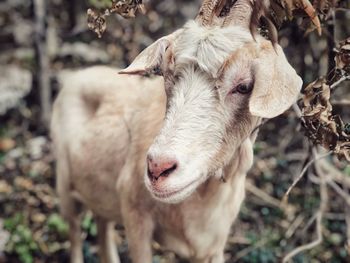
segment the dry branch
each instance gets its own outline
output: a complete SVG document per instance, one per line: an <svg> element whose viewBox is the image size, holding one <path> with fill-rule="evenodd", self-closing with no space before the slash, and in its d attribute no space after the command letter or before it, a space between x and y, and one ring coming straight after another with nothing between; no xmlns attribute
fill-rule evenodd
<svg viewBox="0 0 350 263"><path fill-rule="evenodd" d="M256 196L270 206L278 208L284 211L287 215L287 216L294 213L295 209L296 208L288 204L287 205L279 200L271 196L257 187L251 182L249 180L247 181L246 182L246 190Z"/></svg>
<svg viewBox="0 0 350 263"><path fill-rule="evenodd" d="M287 204L288 202L288 197L291 191L299 181L300 181L307 171L309 167L319 160L324 158L330 155L332 153L330 152L326 152L328 153L315 157L306 164L300 174L296 177L291 186L290 185L284 196L282 200L283 203Z"/></svg>
<svg viewBox="0 0 350 263"><path fill-rule="evenodd" d="M100 39L107 27L106 17L110 16L113 12L114 13L118 14L125 18L131 18L135 17L136 11L140 11L144 14L144 7L141 0L113 0L111 8L105 9L102 13L95 10L89 9L87 10L88 20L88 27L97 34Z"/></svg>
<svg viewBox="0 0 350 263"><path fill-rule="evenodd" d="M316 221L317 233L317 238L313 241L311 242L298 247L290 252L283 258L282 262L285 263L290 261L293 257L302 252L306 250L309 250L315 247L321 243L323 239L322 236L322 214L319 210L317 213Z"/></svg>
<svg viewBox="0 0 350 263"><path fill-rule="evenodd" d="M324 155L319 155L315 148L313 151L314 160L315 168L317 172L320 179L320 205L318 210L315 214L316 222L316 239L309 243L300 246L296 248L290 252L283 258L282 262L285 263L290 261L293 257L302 252L306 250L309 250L315 247L321 243L323 239L322 234L322 223L323 215L327 209L328 203L328 197L326 180L325 175L318 166L317 160L324 158Z"/></svg>
<svg viewBox="0 0 350 263"><path fill-rule="evenodd" d="M350 37L340 43L339 47L336 54L336 67L332 72L334 74L329 74L328 78L321 77L307 86L304 90L302 113L302 124L303 124L306 136L316 145L320 145L336 154L340 158L344 158L348 161L350 161L350 124L344 124L340 116L334 115L332 105L330 101L331 91L344 81L349 80L350 78Z"/></svg>
<svg viewBox="0 0 350 263"><path fill-rule="evenodd" d="M259 3L265 1L257 1L253 2L256 17L252 17L251 29L256 29L260 23L260 17L264 21L269 30L269 34L275 35L276 34L273 23L280 26L284 20L291 19L296 16L301 17L309 23L309 25L305 32L310 32L316 29L320 35L322 31L319 15L321 14L326 15L337 6L338 0L333 1L321 0L314 0L311 4L310 0L270 0L270 9L264 8L265 4ZM142 4L142 0L111 0L111 7L102 11L98 11L90 9L87 10L88 20L88 27L99 36L100 38L107 28L106 17L114 13L118 14L125 18L130 18L135 17L135 15L138 11L145 12L144 5ZM233 3L236 1L230 1Z"/></svg>
<svg viewBox="0 0 350 263"><path fill-rule="evenodd" d="M46 32L47 34L46 25L46 0L33 0L35 19L35 42L37 61L37 74L39 94L40 94L41 118L42 122L47 125L50 119L51 109L51 95L49 75L49 64L50 66L49 58L47 53Z"/></svg>
<svg viewBox="0 0 350 263"><path fill-rule="evenodd" d="M348 254L350 251L350 204L347 202L345 206L345 219L347 231L346 232L346 247ZM343 191L346 193L349 199L350 199L349 193L349 189L346 185L342 186L347 190Z"/></svg>

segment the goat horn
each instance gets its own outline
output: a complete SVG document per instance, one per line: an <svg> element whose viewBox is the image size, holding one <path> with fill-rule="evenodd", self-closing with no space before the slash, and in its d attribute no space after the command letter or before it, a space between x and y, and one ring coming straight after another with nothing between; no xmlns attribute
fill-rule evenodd
<svg viewBox="0 0 350 263"><path fill-rule="evenodd" d="M200 22L203 26L207 26L212 24L213 23L213 19L215 14L215 11L219 5L220 7L224 1L225 2L224 0L204 0L201 6L199 13L196 18L196 20Z"/></svg>
<svg viewBox="0 0 350 263"><path fill-rule="evenodd" d="M252 12L252 0L204 0L201 7L196 19L198 21L205 26L216 24L219 20L220 26L226 26L232 24L240 25L244 27L249 28L250 20ZM259 1L265 1L261 0Z"/></svg>
<svg viewBox="0 0 350 263"><path fill-rule="evenodd" d="M303 8L306 13L310 18L313 24L316 26L318 34L321 35L322 31L320 21L317 15L316 11L312 5L309 0L302 0L301 3Z"/></svg>
<svg viewBox="0 0 350 263"><path fill-rule="evenodd" d="M232 7L229 13L225 18L223 24L224 27L230 25L230 24L239 25L246 28L249 28L252 14L253 10L253 4L251 0L243 0L239 1L236 1Z"/></svg>

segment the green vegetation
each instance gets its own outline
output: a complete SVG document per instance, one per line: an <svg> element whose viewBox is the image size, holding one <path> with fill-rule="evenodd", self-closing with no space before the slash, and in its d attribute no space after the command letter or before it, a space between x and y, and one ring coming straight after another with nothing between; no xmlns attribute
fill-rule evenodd
<svg viewBox="0 0 350 263"><path fill-rule="evenodd" d="M110 8L112 5L112 0L89 0L89 4L94 7L97 8Z"/></svg>
<svg viewBox="0 0 350 263"><path fill-rule="evenodd" d="M62 236L66 236L68 232L69 228L67 224L59 214L55 213L52 213L47 220L47 226L48 226L50 231L55 232Z"/></svg>
<svg viewBox="0 0 350 263"><path fill-rule="evenodd" d="M20 213L16 213L14 216L4 221L4 226L5 230L9 231L11 235L10 239L6 245L6 252L13 253L17 255L21 262L26 263L32 263L34 259L33 258L34 253L38 250L38 245L33 238L33 234L31 230L25 222L24 219L25 217Z"/></svg>

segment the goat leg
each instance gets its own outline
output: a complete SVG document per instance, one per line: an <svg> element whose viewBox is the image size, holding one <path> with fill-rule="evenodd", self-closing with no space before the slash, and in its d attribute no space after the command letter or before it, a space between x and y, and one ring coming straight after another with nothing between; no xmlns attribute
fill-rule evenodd
<svg viewBox="0 0 350 263"><path fill-rule="evenodd" d="M74 198L71 193L70 174L68 160L61 158L57 163L56 169L57 177L57 184L56 186L58 194L60 206L60 212L63 218L68 222L69 226L69 236L71 248L70 253L70 263L83 263L82 243L81 230L80 226L82 207L81 203Z"/></svg>
<svg viewBox="0 0 350 263"><path fill-rule="evenodd" d="M213 256L210 261L210 263L223 263L225 262L224 257L223 250Z"/></svg>
<svg viewBox="0 0 350 263"><path fill-rule="evenodd" d="M69 227L69 237L71 245L70 262L73 263L82 263L84 262L83 258L82 249L82 241L81 236L80 221L80 217L72 217L69 221L68 219Z"/></svg>
<svg viewBox="0 0 350 263"><path fill-rule="evenodd" d="M126 233L128 240L129 249L131 258L133 263L152 263L152 250L151 246L153 238L153 232L154 226L153 228L154 223L149 215L140 214L133 211L132 213L128 213L128 218L126 219L124 218Z"/></svg>
<svg viewBox="0 0 350 263"><path fill-rule="evenodd" d="M190 262L197 263L223 263L225 262L224 257L224 253L223 255L224 247L223 249L213 255L214 256L203 258L205 259L195 259Z"/></svg>
<svg viewBox="0 0 350 263"><path fill-rule="evenodd" d="M114 241L114 223L106 220L100 217L97 217L96 219L98 235L99 253L100 255L101 263L120 263L119 257L117 253L117 249L116 245Z"/></svg>

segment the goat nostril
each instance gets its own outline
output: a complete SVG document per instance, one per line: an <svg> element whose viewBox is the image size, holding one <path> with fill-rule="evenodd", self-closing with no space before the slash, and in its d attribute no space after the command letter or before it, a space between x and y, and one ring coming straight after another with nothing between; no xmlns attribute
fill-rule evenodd
<svg viewBox="0 0 350 263"><path fill-rule="evenodd" d="M176 170L177 166L177 165L175 162L171 167L163 171L160 175L160 177L166 177L172 173L172 172Z"/></svg>

